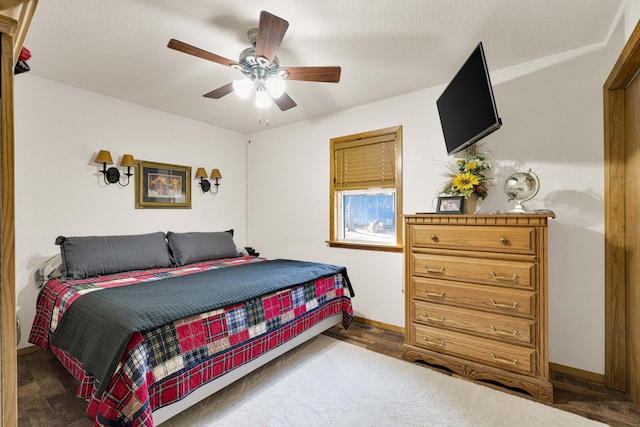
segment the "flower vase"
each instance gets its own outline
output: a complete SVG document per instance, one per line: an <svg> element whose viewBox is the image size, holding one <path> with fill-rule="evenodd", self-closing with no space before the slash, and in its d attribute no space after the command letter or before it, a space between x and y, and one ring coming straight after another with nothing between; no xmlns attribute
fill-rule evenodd
<svg viewBox="0 0 640 427"><path fill-rule="evenodd" d="M467 197L465 197L463 205L463 214L466 214L471 215L475 213L477 205L478 198L476 194L472 194L471 196Z"/></svg>

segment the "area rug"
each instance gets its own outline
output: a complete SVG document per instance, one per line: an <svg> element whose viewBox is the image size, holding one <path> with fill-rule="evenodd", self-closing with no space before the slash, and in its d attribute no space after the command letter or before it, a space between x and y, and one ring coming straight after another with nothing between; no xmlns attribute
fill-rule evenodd
<svg viewBox="0 0 640 427"><path fill-rule="evenodd" d="M606 425L549 406L492 389L475 383L436 372L428 368L373 352L326 336L320 335L262 367L242 379L165 422L160 427L207 426L381 426L514 427L543 426L582 427Z"/></svg>

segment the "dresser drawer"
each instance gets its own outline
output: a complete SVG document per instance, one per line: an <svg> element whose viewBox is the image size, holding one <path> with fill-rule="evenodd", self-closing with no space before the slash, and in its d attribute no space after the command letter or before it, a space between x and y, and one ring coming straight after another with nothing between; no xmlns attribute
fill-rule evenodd
<svg viewBox="0 0 640 427"><path fill-rule="evenodd" d="M436 327L452 328L480 334L486 338L495 339L516 344L533 345L535 338L535 321L530 319L515 317L456 307L413 300L412 304L413 322Z"/></svg>
<svg viewBox="0 0 640 427"><path fill-rule="evenodd" d="M414 329L415 345L424 348L441 353L458 356L473 360L502 369L523 374L531 375L535 374L535 361L536 354L535 349L476 337L436 328L414 324Z"/></svg>
<svg viewBox="0 0 640 427"><path fill-rule="evenodd" d="M534 227L503 227L481 226L457 226L417 225L411 227L409 238L412 246L421 247L471 250L531 254L535 254L535 236L536 231Z"/></svg>
<svg viewBox="0 0 640 427"><path fill-rule="evenodd" d="M412 253L413 275L443 279L522 288L535 289L536 281L536 264L528 261L518 261L474 258Z"/></svg>
<svg viewBox="0 0 640 427"><path fill-rule="evenodd" d="M413 276L410 280L411 297L414 299L442 304L461 306L474 309L482 309L490 313L523 316L535 319L536 296L535 292L525 290L485 286L425 279Z"/></svg>

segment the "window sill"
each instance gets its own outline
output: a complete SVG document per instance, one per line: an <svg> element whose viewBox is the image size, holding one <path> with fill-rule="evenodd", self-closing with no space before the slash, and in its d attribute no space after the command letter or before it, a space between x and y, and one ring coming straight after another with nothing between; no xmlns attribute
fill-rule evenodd
<svg viewBox="0 0 640 427"><path fill-rule="evenodd" d="M335 247L348 249L371 250L389 252L403 252L403 246L392 245L370 244L357 242L335 241L326 241L330 247Z"/></svg>

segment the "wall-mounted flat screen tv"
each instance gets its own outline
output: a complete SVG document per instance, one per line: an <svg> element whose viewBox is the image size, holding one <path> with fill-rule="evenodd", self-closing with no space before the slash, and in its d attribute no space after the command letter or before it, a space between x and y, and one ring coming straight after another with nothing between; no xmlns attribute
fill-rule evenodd
<svg viewBox="0 0 640 427"><path fill-rule="evenodd" d="M501 127L502 122L498 114L482 43L481 41L462 66L438 99L437 104L448 155L453 154L470 146Z"/></svg>

